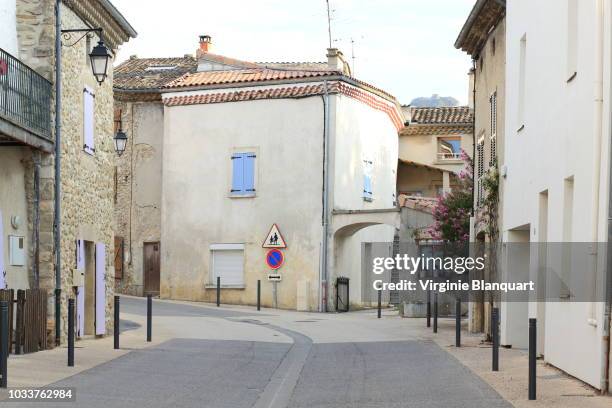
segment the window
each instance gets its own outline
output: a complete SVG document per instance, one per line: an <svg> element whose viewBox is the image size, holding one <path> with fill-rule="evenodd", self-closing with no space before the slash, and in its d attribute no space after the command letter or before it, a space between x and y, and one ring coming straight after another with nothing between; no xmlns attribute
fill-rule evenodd
<svg viewBox="0 0 612 408"><path fill-rule="evenodd" d="M218 276L220 279L221 286L244 286L244 244L214 244L210 246L211 256L211 263L210 270L211 284L216 285Z"/></svg>
<svg viewBox="0 0 612 408"><path fill-rule="evenodd" d="M461 154L461 141L460 137L442 137L438 139L438 160L460 160Z"/></svg>
<svg viewBox="0 0 612 408"><path fill-rule="evenodd" d="M491 128L490 141L490 157L489 166L492 166L495 162L497 157L496 152L496 144L497 122L497 93L498 92L494 91L490 98L490 124Z"/></svg>
<svg viewBox="0 0 612 408"><path fill-rule="evenodd" d="M526 78L527 38L525 33L520 41L519 81L518 86L519 86L518 93L518 108L517 112L518 116L517 118L520 130L522 130L524 123L524 107L525 103L526 83Z"/></svg>
<svg viewBox="0 0 612 408"><path fill-rule="evenodd" d="M256 157L255 153L234 153L231 158L232 160L232 179L231 196L255 196L255 161Z"/></svg>
<svg viewBox="0 0 612 408"><path fill-rule="evenodd" d="M567 33L567 82L573 80L576 75L577 71L578 37L578 0L567 0L567 9L568 15L567 24L568 22Z"/></svg>
<svg viewBox="0 0 612 408"><path fill-rule="evenodd" d="M92 155L95 153L94 136L94 114L95 96L92 90L86 87L83 91L83 111L84 117L83 122L84 126L83 133L83 149L85 153Z"/></svg>
<svg viewBox="0 0 612 408"><path fill-rule="evenodd" d="M364 160L364 174L363 197L364 201L373 201L372 184L372 180L373 162L368 160Z"/></svg>
<svg viewBox="0 0 612 408"><path fill-rule="evenodd" d="M494 56L496 52L496 40L494 37L491 42L491 55Z"/></svg>
<svg viewBox="0 0 612 408"><path fill-rule="evenodd" d="M477 181L476 190L476 195L477 205L480 206L482 205L484 198L484 189L482 181L484 174L484 137L481 137L477 145L477 149L476 168L476 183Z"/></svg>

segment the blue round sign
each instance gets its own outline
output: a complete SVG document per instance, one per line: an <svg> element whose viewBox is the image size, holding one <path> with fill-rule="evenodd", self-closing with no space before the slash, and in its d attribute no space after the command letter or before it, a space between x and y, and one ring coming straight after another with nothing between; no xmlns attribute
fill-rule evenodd
<svg viewBox="0 0 612 408"><path fill-rule="evenodd" d="M273 249L269 251L268 252L266 256L266 261L268 265L271 269L275 270L281 267L284 261L284 257L281 251L277 249Z"/></svg>

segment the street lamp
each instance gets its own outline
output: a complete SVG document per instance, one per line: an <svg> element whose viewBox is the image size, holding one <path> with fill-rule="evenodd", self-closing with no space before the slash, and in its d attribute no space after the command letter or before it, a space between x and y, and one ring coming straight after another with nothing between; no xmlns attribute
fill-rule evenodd
<svg viewBox="0 0 612 408"><path fill-rule="evenodd" d="M105 44L102 37L102 28L96 28L92 29L69 29L61 30L62 37L66 40L70 40L73 34L80 33L84 34L71 44L61 44L70 47L75 45L85 37L91 38L93 32L97 32L99 39L98 44L93 49L89 55L92 68L93 74L97 82L101 85L107 77L108 64L112 56L109 50Z"/></svg>
<svg viewBox="0 0 612 408"><path fill-rule="evenodd" d="M115 150L119 157L120 156L121 156L125 150L127 142L127 138L128 139L126 134L123 130L119 129L114 138Z"/></svg>
<svg viewBox="0 0 612 408"><path fill-rule="evenodd" d="M89 55L90 57L93 74L100 85L101 85L107 76L108 63L112 56L111 55L108 49L105 45L102 39L101 39Z"/></svg>

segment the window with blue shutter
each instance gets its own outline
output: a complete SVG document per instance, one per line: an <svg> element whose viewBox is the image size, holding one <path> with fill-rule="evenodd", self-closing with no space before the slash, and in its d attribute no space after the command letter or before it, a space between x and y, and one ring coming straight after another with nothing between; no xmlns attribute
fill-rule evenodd
<svg viewBox="0 0 612 408"><path fill-rule="evenodd" d="M255 195L255 163L256 155L253 153L234 153L231 158L232 160L232 184L231 193L232 195L241 196Z"/></svg>
<svg viewBox="0 0 612 408"><path fill-rule="evenodd" d="M83 150L92 156L95 152L94 139L94 117L95 97L93 91L86 87L83 91Z"/></svg>
<svg viewBox="0 0 612 408"><path fill-rule="evenodd" d="M364 160L364 174L363 197L364 201L372 201L373 197L372 188L372 176L373 162L368 160Z"/></svg>

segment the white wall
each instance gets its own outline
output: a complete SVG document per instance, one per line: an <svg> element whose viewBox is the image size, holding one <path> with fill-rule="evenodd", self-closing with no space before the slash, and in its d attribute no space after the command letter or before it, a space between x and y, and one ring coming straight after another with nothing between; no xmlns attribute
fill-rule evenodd
<svg viewBox="0 0 612 408"><path fill-rule="evenodd" d="M4 252L4 261L7 274L6 281L9 288L16 289L29 289L28 272L29 274L28 251L30 243L27 226L28 222L25 183L25 174L26 170L22 161L27 153L28 148L16 147L1 147L0 152L0 208L2 215L4 246L0 250ZM9 235L24 237L25 251L25 266L11 266L9 260ZM21 225L16 229L11 226L11 219L14 215L21 218Z"/></svg>
<svg viewBox="0 0 612 408"><path fill-rule="evenodd" d="M394 207L394 199L396 187L398 152L398 132L387 114L383 112L372 108L360 101L341 95L334 95L331 99L332 112L336 112L332 117L332 150L334 177L332 181L333 201L334 209L349 209L353 210L368 209L385 209ZM371 203L363 200L364 159L373 161L372 185L373 199Z"/></svg>
<svg viewBox="0 0 612 408"><path fill-rule="evenodd" d="M597 123L603 123L604 133L609 127L609 64L605 63L608 74L602 86L597 77L597 1L579 1L578 61L577 76L568 83L567 61L567 2L555 0L532 1L516 0L507 3L507 91L505 139L505 158L508 174L504 181L503 232L507 241L507 231L522 225L531 224L531 241L539 241L538 194L548 190L548 219L547 242L560 242L564 240L563 231L564 178L574 177L574 210L571 223L572 235L566 240L577 242L605 241L607 208L608 137L602 137L600 146ZM590 305L586 303L547 303L546 308L546 334L543 357L550 363L596 387L600 387L603 304ZM523 120L519 119L521 38L525 36L526 40L524 115ZM603 120L597 116L597 89L602 90L605 102ZM605 62L610 60L610 33L608 29L605 41ZM609 2L605 2L607 27L610 26ZM589 324L589 319L596 321L596 326ZM571 326L572 336L566 335ZM595 183L599 177L602 184Z"/></svg>
<svg viewBox="0 0 612 408"><path fill-rule="evenodd" d="M209 281L209 246L214 243L245 243L245 288L241 290L222 290L222 300L235 303L254 303L256 298L256 279L262 279L262 301L269 306L271 287L266 278L269 271L265 263L265 250L261 246L272 224L277 223L288 245L285 253L285 264L280 271L284 279L279 285L279 307L295 308L298 281L310 281L310 308L316 311L320 255L322 196L323 121L323 104L321 96L299 99L263 100L245 102L165 107L165 126L163 146L162 236L161 289L163 297L213 300L214 289L204 290ZM230 198L231 180L231 156L234 151L256 152L256 198Z"/></svg>
<svg viewBox="0 0 612 408"><path fill-rule="evenodd" d="M0 0L0 48L17 57L18 57L18 47L16 25L16 0Z"/></svg>

